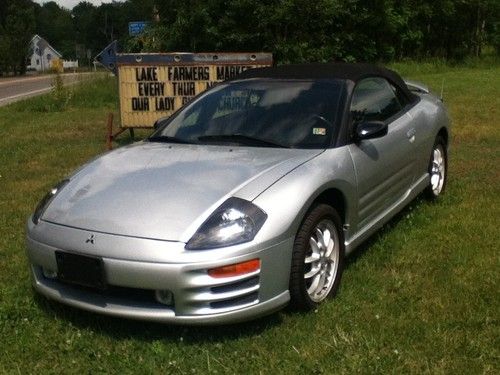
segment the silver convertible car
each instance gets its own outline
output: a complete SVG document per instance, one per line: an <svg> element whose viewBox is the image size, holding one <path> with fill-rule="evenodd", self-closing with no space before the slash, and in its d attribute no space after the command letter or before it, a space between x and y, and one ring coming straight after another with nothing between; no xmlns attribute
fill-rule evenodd
<svg viewBox="0 0 500 375"><path fill-rule="evenodd" d="M314 309L338 290L346 256L421 192L434 200L443 192L446 182L449 120L442 102L421 85L406 83L394 72L374 65L334 63L283 66L250 70L203 93L168 119L158 121L152 135L143 141L110 152L90 162L56 185L41 201L27 223L27 251L36 291L51 299L85 310L122 317L171 323L214 324L243 321L270 313L290 303L298 309Z"/></svg>

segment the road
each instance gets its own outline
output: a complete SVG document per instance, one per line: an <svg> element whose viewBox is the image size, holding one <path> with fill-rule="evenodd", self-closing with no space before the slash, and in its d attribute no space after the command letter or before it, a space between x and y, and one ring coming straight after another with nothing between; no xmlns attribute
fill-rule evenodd
<svg viewBox="0 0 500 375"><path fill-rule="evenodd" d="M36 76L5 78L0 79L0 106L2 106L29 97L49 92L52 87L52 83L54 79L55 75L44 75L40 76ZM68 73L62 75L63 79L65 85L69 85L90 77L93 73Z"/></svg>

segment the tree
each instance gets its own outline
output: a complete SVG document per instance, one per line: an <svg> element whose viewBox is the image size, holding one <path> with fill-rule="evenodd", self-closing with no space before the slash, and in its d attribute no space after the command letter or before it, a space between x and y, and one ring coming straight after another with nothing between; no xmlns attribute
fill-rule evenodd
<svg viewBox="0 0 500 375"><path fill-rule="evenodd" d="M73 26L75 31L75 53L77 58L86 57L86 50L97 51L100 45L104 43L102 38L96 26L97 8L88 2L81 2L72 9Z"/></svg>
<svg viewBox="0 0 500 375"><path fill-rule="evenodd" d="M75 35L71 12L67 9L59 7L59 5L53 1L49 1L41 6L36 7L35 11L36 19L36 33L44 38L57 50L65 57L69 58L75 55L74 45Z"/></svg>
<svg viewBox="0 0 500 375"><path fill-rule="evenodd" d="M11 0L7 10L7 15L5 19L4 34L6 39L4 42L8 47L6 57L8 67L16 74L24 74L26 70L26 60L28 52L29 44L35 28L35 23L33 3L28 0Z"/></svg>
<svg viewBox="0 0 500 375"><path fill-rule="evenodd" d="M458 60L471 56L480 56L486 43L492 46L500 53L500 0L314 0L206 0L202 2L194 0L128 0L121 2L104 3L97 7L86 1L82 1L70 11L51 1L39 6L30 0L0 0L0 70L22 71L20 60L32 35L36 31L67 58L75 57L86 58L88 50L93 56L114 40L118 40L130 52L201 51L271 51L279 63L317 61L388 61L396 59L437 57ZM135 37L128 36L128 23L133 21L151 22L145 33ZM153 14L156 8L159 22Z"/></svg>

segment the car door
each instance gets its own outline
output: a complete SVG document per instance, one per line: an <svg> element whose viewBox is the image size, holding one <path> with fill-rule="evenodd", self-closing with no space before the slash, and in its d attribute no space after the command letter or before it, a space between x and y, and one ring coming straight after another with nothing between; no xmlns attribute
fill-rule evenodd
<svg viewBox="0 0 500 375"><path fill-rule="evenodd" d="M385 79L380 77L366 78L359 82L354 89L351 104L351 135L359 123L366 121L385 121L388 125L388 133L383 137L352 142L349 146L350 153L355 167L357 180L358 214L357 227L358 231L373 221L387 209L399 201L408 191L414 178L414 151L415 130L412 126L412 118L405 112L404 105L397 96L394 87Z"/></svg>

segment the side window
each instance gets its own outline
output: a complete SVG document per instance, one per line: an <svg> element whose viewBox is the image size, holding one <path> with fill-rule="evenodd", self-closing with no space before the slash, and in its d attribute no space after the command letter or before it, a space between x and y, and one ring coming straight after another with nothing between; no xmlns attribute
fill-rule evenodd
<svg viewBox="0 0 500 375"><path fill-rule="evenodd" d="M398 100L402 107L405 107L408 103L409 105L410 101L402 91L398 88L390 83L389 84L393 92L396 96Z"/></svg>
<svg viewBox="0 0 500 375"><path fill-rule="evenodd" d="M399 112L403 108L395 93L391 85L384 78L368 78L358 83L354 90L351 105L351 113L354 124L365 121L384 121Z"/></svg>

